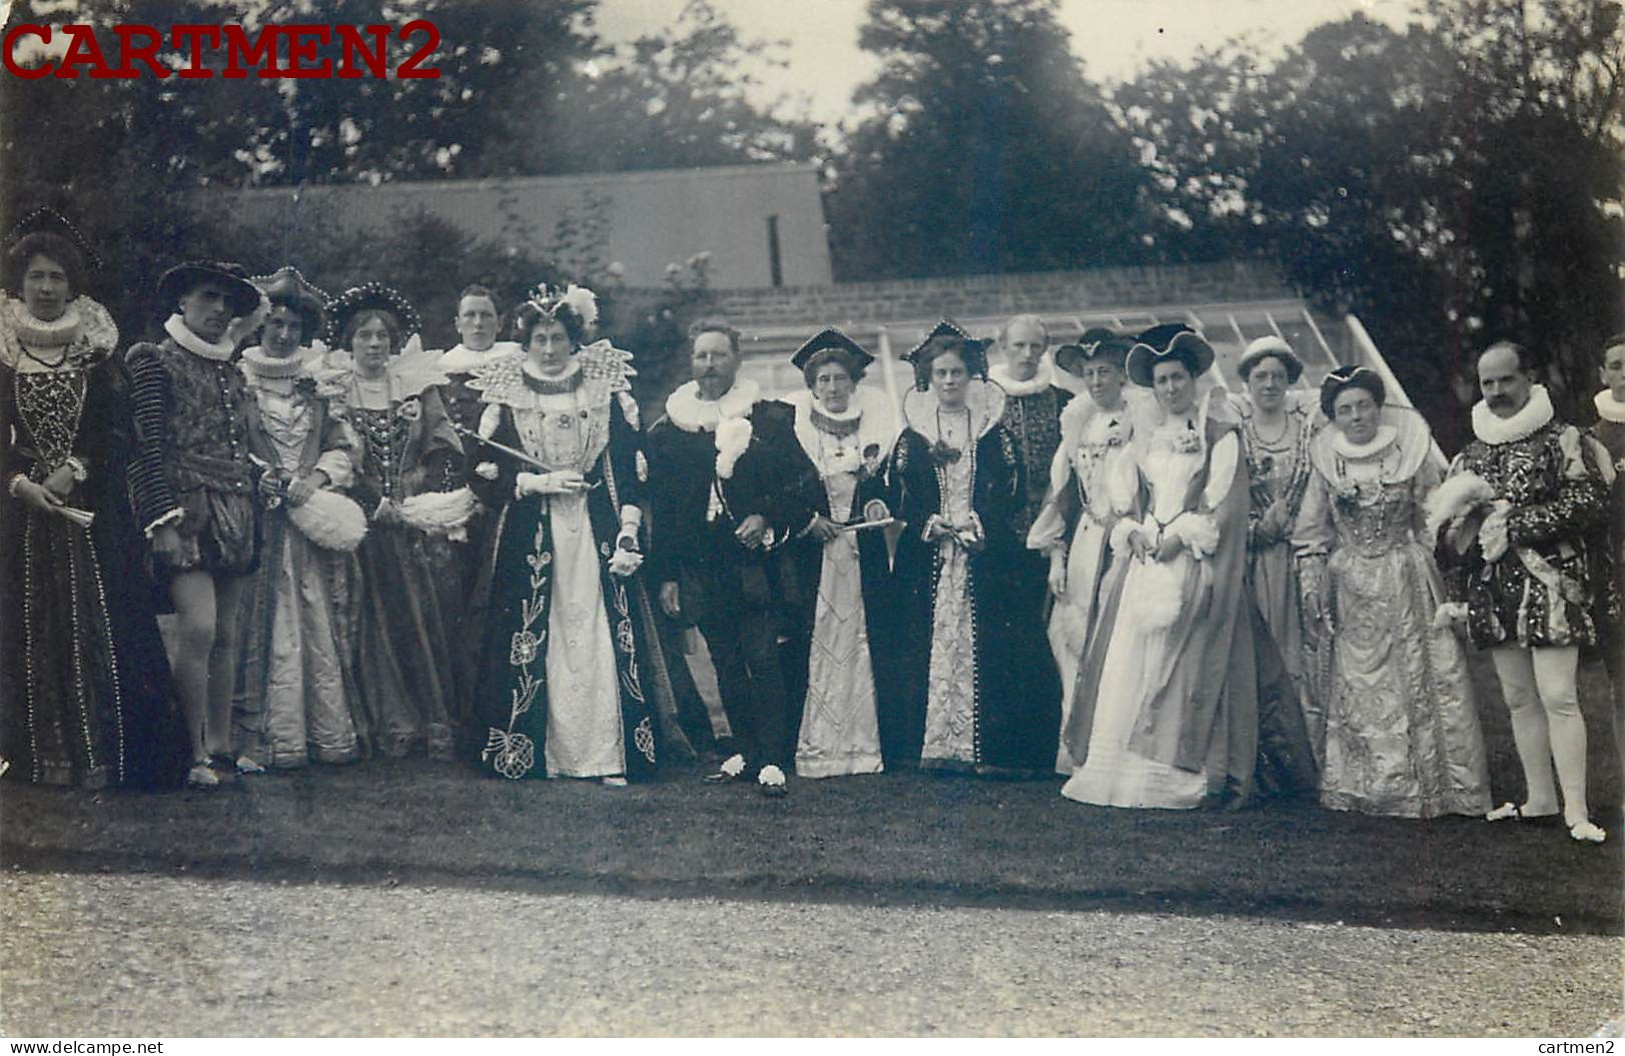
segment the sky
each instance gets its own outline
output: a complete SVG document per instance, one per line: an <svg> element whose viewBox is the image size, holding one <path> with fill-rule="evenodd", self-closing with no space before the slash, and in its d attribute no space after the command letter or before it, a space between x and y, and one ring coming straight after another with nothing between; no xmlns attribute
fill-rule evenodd
<svg viewBox="0 0 1625 1056"><path fill-rule="evenodd" d="M1414 0L1061 0L1061 20L1072 35L1073 47L1084 60L1086 73L1098 81L1130 80L1151 59L1185 60L1201 49L1244 34L1255 40L1262 54L1277 54L1317 25L1362 11L1370 17L1402 27L1409 19ZM866 0L710 0L749 38L788 39L789 69L761 71L765 96L807 97L813 118L834 123L849 111L852 90L875 73L876 63L857 46L858 31L865 19ZM601 0L597 17L597 30L612 42L625 42L674 22L685 0Z"/></svg>

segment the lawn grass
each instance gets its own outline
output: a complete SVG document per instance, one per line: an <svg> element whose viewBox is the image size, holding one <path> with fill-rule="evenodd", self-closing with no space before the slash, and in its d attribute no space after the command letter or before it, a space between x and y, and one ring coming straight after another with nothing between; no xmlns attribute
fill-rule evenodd
<svg viewBox="0 0 1625 1056"><path fill-rule="evenodd" d="M1250 914L1360 924L1616 934L1622 931L1620 781L1601 670L1585 669L1582 696L1590 724L1594 814L1612 831L1605 847L1575 845L1561 828L1454 818L1422 822L1330 812L1309 803L1268 803L1237 813L1126 811L1082 806L1059 798L1054 781L994 782L913 772L798 782L788 800L768 800L747 786L705 786L696 771L670 772L654 783L610 790L589 782L505 782L446 762L381 760L248 778L236 789L156 795L68 793L7 782L0 796L0 861L7 869L158 872L299 882L451 883L533 890L618 892L644 897L716 897ZM1522 782L1498 695L1491 689L1482 705L1497 800L1519 798Z"/></svg>

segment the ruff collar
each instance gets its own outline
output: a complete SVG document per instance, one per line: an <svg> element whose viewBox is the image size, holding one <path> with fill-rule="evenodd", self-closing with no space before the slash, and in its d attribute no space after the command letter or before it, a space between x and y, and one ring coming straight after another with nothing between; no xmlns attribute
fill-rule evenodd
<svg viewBox="0 0 1625 1056"><path fill-rule="evenodd" d="M1625 403L1614 398L1610 390L1605 389L1594 395L1594 404L1599 415L1603 420L1616 423L1625 423Z"/></svg>
<svg viewBox="0 0 1625 1056"><path fill-rule="evenodd" d="M207 360L218 362L225 362L231 359L235 347L229 339L213 342L206 340L186 326L181 315L173 313L163 325L166 332L175 343L187 351Z"/></svg>
<svg viewBox="0 0 1625 1056"><path fill-rule="evenodd" d="M87 346L90 354L101 355L111 351L118 343L118 328L105 308L88 296L81 296L70 302L62 317L48 322L33 316L22 301L0 292L0 363L15 367L21 359L24 345L37 350L79 345ZM73 358L83 358L76 352Z"/></svg>
<svg viewBox="0 0 1625 1056"><path fill-rule="evenodd" d="M991 366L988 377L1011 397L1018 398L1036 395L1052 387L1054 383L1054 372L1047 353L1040 361L1033 376L1026 380L1018 380L1013 377L1007 364L1002 363Z"/></svg>
<svg viewBox="0 0 1625 1056"><path fill-rule="evenodd" d="M753 380L741 377L719 400L709 401L699 399L697 382L690 381L678 387L665 401L665 411L672 423L685 432L715 431L723 420L747 417L761 398L760 386Z"/></svg>
<svg viewBox="0 0 1625 1056"><path fill-rule="evenodd" d="M989 370L989 378L1005 391L1008 396L1019 398L1038 394L1050 388L1058 388L1075 395L1082 395L1087 391L1082 379L1055 367L1051 352L1045 352L1041 358L1033 377L1025 381L1019 381L1011 377L1007 363L994 364Z"/></svg>
<svg viewBox="0 0 1625 1056"><path fill-rule="evenodd" d="M305 372L310 351L307 347L302 347L289 357L280 359L267 355L260 346L254 346L244 350L242 354L242 366L251 379L287 379L296 377Z"/></svg>
<svg viewBox="0 0 1625 1056"><path fill-rule="evenodd" d="M1472 408L1471 417L1474 434L1482 442L1493 446L1517 442L1529 437L1552 421L1554 410L1546 386L1539 384L1531 386L1530 397L1526 405L1510 418L1501 418L1495 415L1482 400Z"/></svg>
<svg viewBox="0 0 1625 1056"><path fill-rule="evenodd" d="M980 439L998 424L1003 415L1007 398L1006 392L999 386L980 379L971 379L965 406L970 410L972 442ZM903 413L907 425L934 446L940 441L938 422L939 402L934 392L914 389L905 394L903 405Z"/></svg>
<svg viewBox="0 0 1625 1056"><path fill-rule="evenodd" d="M1371 441L1361 444L1353 443L1341 429L1333 429L1335 435L1332 440L1332 447L1338 455L1351 460L1363 460L1379 454L1395 442L1398 436L1397 428L1389 424L1381 424Z"/></svg>
<svg viewBox="0 0 1625 1056"><path fill-rule="evenodd" d="M1381 423L1373 440L1366 444L1354 445L1335 426L1321 429L1310 442L1310 460L1320 474L1334 484L1343 477L1342 463L1381 460L1381 480L1385 483L1402 483L1413 478L1433 452L1432 435L1420 413L1408 408L1389 405L1381 409Z"/></svg>
<svg viewBox="0 0 1625 1056"><path fill-rule="evenodd" d="M460 343L442 354L438 362L439 369L448 374L472 374L504 355L524 351L521 345L511 341L496 341L490 348L483 351L474 350Z"/></svg>

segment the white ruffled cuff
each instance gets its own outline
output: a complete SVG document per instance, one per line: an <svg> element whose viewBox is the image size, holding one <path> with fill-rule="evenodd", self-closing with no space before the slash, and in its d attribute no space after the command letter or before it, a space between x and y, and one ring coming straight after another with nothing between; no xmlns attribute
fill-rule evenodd
<svg viewBox="0 0 1625 1056"><path fill-rule="evenodd" d="M184 518L184 509L177 507L170 510L147 525L144 531L145 538L151 540L158 528L177 523Z"/></svg>

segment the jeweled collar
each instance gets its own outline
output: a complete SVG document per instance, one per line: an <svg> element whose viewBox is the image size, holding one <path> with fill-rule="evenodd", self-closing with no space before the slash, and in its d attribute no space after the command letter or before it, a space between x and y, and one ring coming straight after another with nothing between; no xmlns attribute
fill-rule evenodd
<svg viewBox="0 0 1625 1056"><path fill-rule="evenodd" d="M1482 442L1492 445L1500 445L1517 442L1527 438L1551 422L1554 411L1546 386L1539 384L1531 386L1530 398L1523 408L1509 418L1497 417L1482 400L1472 408L1471 417L1474 434Z"/></svg>
<svg viewBox="0 0 1625 1056"><path fill-rule="evenodd" d="M187 351L205 359L217 362L228 362L231 358L235 347L229 339L216 342L206 340L186 326L181 315L173 313L163 324L166 332L175 343Z"/></svg>
<svg viewBox="0 0 1625 1056"><path fill-rule="evenodd" d="M1398 436L1398 429L1393 425L1381 424L1371 440L1362 444L1356 444L1348 439L1341 429L1334 430L1335 434L1331 442L1334 449L1338 455L1351 460L1364 460L1381 453L1394 443Z"/></svg>
<svg viewBox="0 0 1625 1056"><path fill-rule="evenodd" d="M761 397L760 386L752 379L737 379L728 392L714 402L699 399L697 382L690 381L678 387L665 401L665 411L670 421L684 432L714 431L723 419L747 417Z"/></svg>
<svg viewBox="0 0 1625 1056"><path fill-rule="evenodd" d="M1610 390L1605 389L1594 395L1594 404L1600 417L1604 420L1616 423L1625 423L1625 403L1614 398Z"/></svg>
<svg viewBox="0 0 1625 1056"><path fill-rule="evenodd" d="M295 378L306 370L306 359L310 354L309 348L301 348L292 355L284 358L273 357L265 353L261 346L254 346L243 350L242 357L245 368L253 378L274 380Z"/></svg>
<svg viewBox="0 0 1625 1056"><path fill-rule="evenodd" d="M520 367L520 374L525 387L531 392L542 395L558 395L573 392L582 385L583 376L579 360L572 359L564 373L554 376L545 376L539 373L528 359Z"/></svg>

